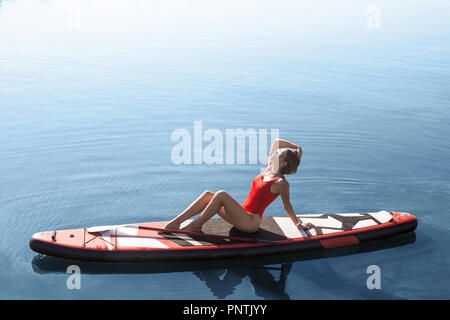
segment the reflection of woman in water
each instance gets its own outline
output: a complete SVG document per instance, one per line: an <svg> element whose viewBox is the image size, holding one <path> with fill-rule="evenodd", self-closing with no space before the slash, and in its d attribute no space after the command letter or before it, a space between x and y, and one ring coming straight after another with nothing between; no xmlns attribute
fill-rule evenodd
<svg viewBox="0 0 450 320"><path fill-rule="evenodd" d="M215 296L221 299L225 298L234 292L235 287L241 283L243 278L248 277L256 295L268 299L290 299L289 295L285 292L286 280L292 266L292 262L282 264L279 280L276 280L272 273L267 270L268 268L263 267L249 268L245 267L239 268L233 268L225 270L212 270L198 271L193 273L205 283ZM221 280L220 276L226 272L225 276Z"/></svg>
<svg viewBox="0 0 450 320"><path fill-rule="evenodd" d="M226 192L222 190L215 193L210 191L206 191L197 199L182 213L166 225L165 228L170 229L179 229L182 222L204 211L198 218L182 229L188 231L201 232L203 224L205 223L217 213L225 220L242 232L252 233L257 231L261 223L264 210L280 195L285 209L294 224L299 228L307 229L314 226L310 223L299 223L290 201L290 197L289 184L284 175L295 174L300 163L302 152L301 147L288 141L280 139L276 139L272 145L269 155L268 167L264 172L256 177L253 181L252 188L248 197L242 205Z"/></svg>

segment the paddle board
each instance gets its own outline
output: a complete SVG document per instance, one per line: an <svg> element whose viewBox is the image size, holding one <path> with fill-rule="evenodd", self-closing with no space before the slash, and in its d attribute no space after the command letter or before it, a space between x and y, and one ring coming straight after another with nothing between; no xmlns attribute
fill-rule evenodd
<svg viewBox="0 0 450 320"><path fill-rule="evenodd" d="M316 227L305 230L297 229L288 216L265 216L258 231L251 234L241 232L221 218L209 220L203 227L204 234L176 232L160 232L167 222L153 222L83 228L66 230L57 230L34 233L29 244L31 249L39 253L56 257L74 260L102 262L138 262L228 258L244 256L253 256L334 248L353 245L411 231L417 227L417 220L411 213L379 211L378 212L298 215L300 221L313 223Z"/></svg>

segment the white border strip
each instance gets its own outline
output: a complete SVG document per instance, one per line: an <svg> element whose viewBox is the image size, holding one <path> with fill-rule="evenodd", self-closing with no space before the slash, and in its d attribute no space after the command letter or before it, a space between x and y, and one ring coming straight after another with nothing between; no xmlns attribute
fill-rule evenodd
<svg viewBox="0 0 450 320"><path fill-rule="evenodd" d="M280 228L283 232L286 237L290 239L297 238L307 237L307 235L303 230L299 230L294 224L290 218L286 217L273 217L275 221Z"/></svg>

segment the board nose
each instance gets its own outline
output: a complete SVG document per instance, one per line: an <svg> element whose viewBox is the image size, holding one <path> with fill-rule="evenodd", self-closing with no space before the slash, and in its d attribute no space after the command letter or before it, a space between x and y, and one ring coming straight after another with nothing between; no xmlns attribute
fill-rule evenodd
<svg viewBox="0 0 450 320"><path fill-rule="evenodd" d="M44 232L39 232L32 235L32 239L36 240L47 241L51 240L52 236L52 232L51 231L48 231Z"/></svg>

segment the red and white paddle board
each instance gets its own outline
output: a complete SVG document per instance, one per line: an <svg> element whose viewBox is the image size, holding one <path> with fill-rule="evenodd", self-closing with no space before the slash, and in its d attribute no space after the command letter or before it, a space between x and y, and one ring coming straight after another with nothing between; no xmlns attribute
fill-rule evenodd
<svg viewBox="0 0 450 320"><path fill-rule="evenodd" d="M211 219L203 227L204 234L176 232L160 232L167 222L153 222L124 225L104 226L67 230L46 231L34 234L30 241L31 249L41 254L75 260L103 262L134 262L184 260L252 256L333 248L354 245L364 242L379 239L414 230L417 226L417 220L412 214L405 212L396 212L378 211L380 212L297 215L300 221L313 223L316 227L306 230L298 230L288 216L264 216L259 230L251 234L241 232L222 219Z"/></svg>

